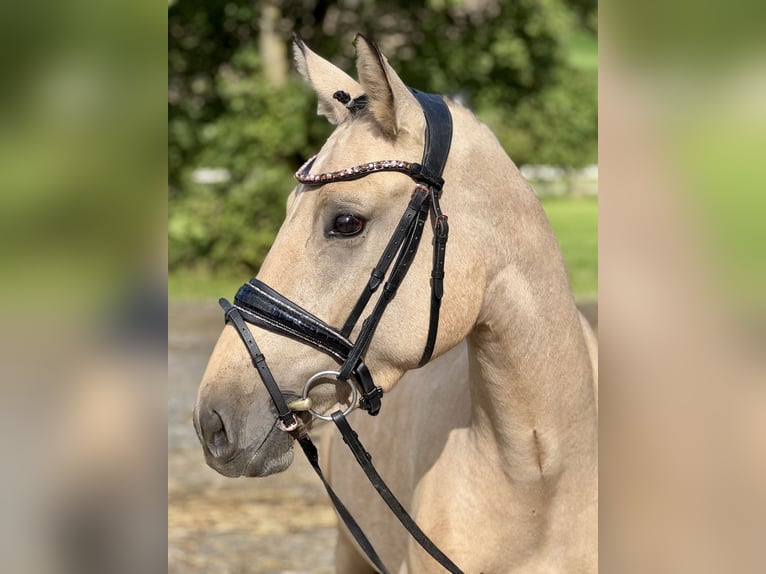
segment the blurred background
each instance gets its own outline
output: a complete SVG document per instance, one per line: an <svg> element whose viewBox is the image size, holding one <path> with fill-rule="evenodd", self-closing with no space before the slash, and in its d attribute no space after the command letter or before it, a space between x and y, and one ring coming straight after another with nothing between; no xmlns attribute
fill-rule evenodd
<svg viewBox="0 0 766 574"><path fill-rule="evenodd" d="M0 572L73 573L163 572L165 555L167 283L166 214L166 8L149 0L120 3L80 0L0 2L0 460Z"/></svg>
<svg viewBox="0 0 766 574"><path fill-rule="evenodd" d="M604 1L600 10L599 155L600 177L599 225L600 459L600 565L605 572L763 572L766 564L761 533L766 531L766 368L766 175L762 167L766 140L766 38L762 30L766 5L748 0L729 2L675 0L638 2Z"/></svg>

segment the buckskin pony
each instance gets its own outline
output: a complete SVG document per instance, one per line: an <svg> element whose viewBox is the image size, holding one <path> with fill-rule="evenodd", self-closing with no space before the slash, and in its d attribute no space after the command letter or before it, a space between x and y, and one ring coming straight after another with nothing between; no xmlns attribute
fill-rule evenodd
<svg viewBox="0 0 766 574"><path fill-rule="evenodd" d="M209 465L226 476L265 476L289 468L294 448L314 425L314 413L352 424L387 484L428 538L466 573L596 572L597 568L597 348L594 335L576 307L558 245L538 199L490 130L458 103L408 89L376 46L360 36L356 41L358 82L295 38L297 68L318 96L318 113L337 127L317 155L296 173L299 183L287 200L287 216L256 278L241 288L233 305L223 300L227 321L201 382L193 419ZM419 573L444 571L399 524L358 467L354 456L336 436L323 444L322 462L328 479L389 571ZM342 524L336 548L337 572L359 574L377 570ZM417 249L421 236L428 237L435 248Z"/></svg>

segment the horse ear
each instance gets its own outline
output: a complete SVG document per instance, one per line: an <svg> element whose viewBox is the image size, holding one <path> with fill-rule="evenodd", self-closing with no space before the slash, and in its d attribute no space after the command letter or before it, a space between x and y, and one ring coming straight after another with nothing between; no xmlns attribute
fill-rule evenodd
<svg viewBox="0 0 766 574"><path fill-rule="evenodd" d="M357 69L359 80L369 100L369 109L384 133L392 137L396 135L405 124L408 114L419 112L420 108L417 101L377 46L359 33L355 40L357 55Z"/></svg>
<svg viewBox="0 0 766 574"><path fill-rule="evenodd" d="M343 103L333 98L333 94L339 91L346 92L352 98L356 98L364 92L360 84L343 71L308 48L308 47L299 35L293 33L293 53L298 71L316 93L318 97L317 115L325 116L331 124L337 125L347 118L350 112Z"/></svg>

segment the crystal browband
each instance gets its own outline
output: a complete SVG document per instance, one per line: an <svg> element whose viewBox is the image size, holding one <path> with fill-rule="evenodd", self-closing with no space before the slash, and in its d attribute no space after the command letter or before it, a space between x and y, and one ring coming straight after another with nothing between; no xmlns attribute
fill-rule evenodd
<svg viewBox="0 0 766 574"><path fill-rule="evenodd" d="M296 172L295 177L301 183L307 185L322 185L326 183L355 180L376 172L394 171L406 174L415 180L426 184L440 190L444 182L442 178L427 172L420 163L398 160L387 160L371 162L347 168L337 171L313 175L309 172L317 156L313 156Z"/></svg>

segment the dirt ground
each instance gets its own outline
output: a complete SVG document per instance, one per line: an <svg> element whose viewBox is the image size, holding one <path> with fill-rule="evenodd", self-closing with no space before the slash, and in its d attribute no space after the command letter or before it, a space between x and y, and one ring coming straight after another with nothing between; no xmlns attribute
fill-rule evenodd
<svg viewBox="0 0 766 574"><path fill-rule="evenodd" d="M335 537L335 516L323 487L302 455L296 452L295 461L286 472L263 479L247 478L232 479L221 476L207 466L192 425L191 416L197 389L207 361L223 325L222 313L215 303L171 302L169 306L168 366L168 570L170 574L193 573L238 574L323 574L332 572ZM595 303L581 305L582 312L595 327L598 321L598 309Z"/></svg>

